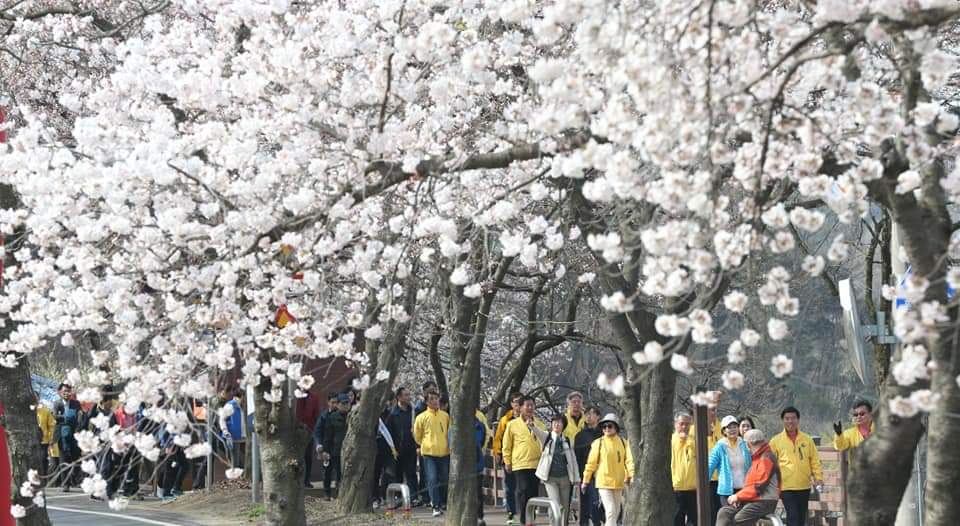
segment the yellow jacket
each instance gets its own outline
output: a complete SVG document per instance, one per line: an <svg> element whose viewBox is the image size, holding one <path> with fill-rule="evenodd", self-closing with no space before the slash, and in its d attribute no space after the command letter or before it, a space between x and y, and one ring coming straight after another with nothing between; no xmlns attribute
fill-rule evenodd
<svg viewBox="0 0 960 526"><path fill-rule="evenodd" d="M427 409L416 417L414 424L414 439L420 447L421 455L436 457L444 457L449 456L448 433L450 427L449 416L444 410Z"/></svg>
<svg viewBox="0 0 960 526"><path fill-rule="evenodd" d="M841 435L836 436L833 441L834 448L838 451L843 451L849 449L858 447L865 440L857 426L853 426L843 431ZM875 423L871 421L871 436L875 430Z"/></svg>
<svg viewBox="0 0 960 526"><path fill-rule="evenodd" d="M783 491L811 489L811 476L816 480L823 480L822 468L817 449L811 437L803 432L798 431L796 442L792 441L784 430L770 440L770 449L778 456Z"/></svg>
<svg viewBox="0 0 960 526"><path fill-rule="evenodd" d="M534 429L538 431L541 436L531 432L527 425L522 418L515 418L508 423L503 438L503 447L502 452L504 464L509 465L513 471L531 469L536 470L542 451L542 440L546 433L546 426L534 417Z"/></svg>
<svg viewBox="0 0 960 526"><path fill-rule="evenodd" d="M579 419L576 423L568 409L565 416L566 418L566 424L562 434L570 440L572 444L575 440L576 436L585 426L585 413L582 411Z"/></svg>
<svg viewBox="0 0 960 526"><path fill-rule="evenodd" d="M503 438L506 428L510 421L514 418L512 409L508 409L504 416L499 421L493 441L492 446L493 453L498 456L501 455Z"/></svg>
<svg viewBox="0 0 960 526"><path fill-rule="evenodd" d="M48 445L54 442L53 436L56 428L56 423L52 413L43 403L37 405L36 410L36 414L39 427L41 431L41 444Z"/></svg>
<svg viewBox="0 0 960 526"><path fill-rule="evenodd" d="M623 489L627 478L633 479L634 473L634 461L632 453L625 440L618 436L602 436L592 442L584 472L583 483L588 484L596 474L596 488L601 489Z"/></svg>
<svg viewBox="0 0 960 526"><path fill-rule="evenodd" d="M481 421L484 427L485 431L485 440L482 446L483 449L487 449L491 440L491 431L486 416L480 411L476 409L475 415L477 419Z"/></svg>
<svg viewBox="0 0 960 526"><path fill-rule="evenodd" d="M697 477L696 473L696 443L692 425L691 425L691 430L683 441L675 431L671 438L671 470L672 484L674 491L689 491L696 490Z"/></svg>

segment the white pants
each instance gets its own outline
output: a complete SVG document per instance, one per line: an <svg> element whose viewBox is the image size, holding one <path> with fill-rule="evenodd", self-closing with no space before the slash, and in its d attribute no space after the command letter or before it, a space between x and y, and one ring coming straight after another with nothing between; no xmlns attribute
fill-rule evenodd
<svg viewBox="0 0 960 526"><path fill-rule="evenodd" d="M543 482L548 498L558 503L561 509L563 519L560 523L566 525L568 521L570 508L571 487L571 483L567 477L549 477L548 480Z"/></svg>
<svg viewBox="0 0 960 526"><path fill-rule="evenodd" d="M605 526L616 526L623 505L624 493L624 489L598 489L599 496L603 505L605 512Z"/></svg>

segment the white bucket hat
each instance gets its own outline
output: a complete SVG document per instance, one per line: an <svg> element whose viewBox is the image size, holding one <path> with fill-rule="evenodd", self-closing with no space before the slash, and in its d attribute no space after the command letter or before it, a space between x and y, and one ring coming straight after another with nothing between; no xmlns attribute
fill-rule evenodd
<svg viewBox="0 0 960 526"><path fill-rule="evenodd" d="M613 413L609 413L603 417L598 424L601 429L605 423L611 423L615 425L618 431L622 430L618 417Z"/></svg>
<svg viewBox="0 0 960 526"><path fill-rule="evenodd" d="M739 423L738 419L735 416L731 415L726 415L721 421L721 429L725 429L726 427L732 423L737 424Z"/></svg>

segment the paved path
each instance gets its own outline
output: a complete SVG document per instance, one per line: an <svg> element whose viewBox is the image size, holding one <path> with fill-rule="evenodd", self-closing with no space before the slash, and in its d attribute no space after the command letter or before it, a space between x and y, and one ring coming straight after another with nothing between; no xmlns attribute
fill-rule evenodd
<svg viewBox="0 0 960 526"><path fill-rule="evenodd" d="M64 494L58 493L50 493L47 499L47 507L49 516L54 526L75 526L79 525L88 526L92 525L103 526L142 526L146 525L161 526L199 526L201 523L191 521L188 517L181 515L149 509L137 509L137 505L132 505L125 510L117 512L109 509L104 502L91 500L87 495L79 493Z"/></svg>

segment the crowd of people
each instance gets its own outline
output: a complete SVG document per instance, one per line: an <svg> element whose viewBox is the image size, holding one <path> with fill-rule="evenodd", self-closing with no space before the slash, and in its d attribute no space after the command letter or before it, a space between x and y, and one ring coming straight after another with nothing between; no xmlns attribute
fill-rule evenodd
<svg viewBox="0 0 960 526"><path fill-rule="evenodd" d="M535 399L517 392L510 395L510 406L492 431L484 415L477 409L474 421L479 517L483 517L484 450L491 449L495 467L503 465L508 524L527 524L526 503L543 492L558 505L566 525L575 501L579 504L577 514L580 526L615 526L621 521L625 490L635 477L634 459L616 414L601 415L599 407L585 407L579 391L566 396L566 412L553 415L548 424L539 418ZM823 472L816 446L811 436L800 430L800 410L788 406L779 413L783 429L768 439L749 416L728 415L720 419L713 408L708 409L708 444L712 526L749 525L772 513L782 501L788 526L805 525L812 491L822 491ZM405 483L414 495L413 506L429 506L436 518L446 510L451 448L449 402L433 381L427 381L416 404L410 390L400 386L385 403L377 427L377 448L372 491L375 508L384 500L388 484ZM155 435L164 455L157 462L159 495L165 499L176 498L188 473L192 473L193 489L204 488L207 469L205 457L188 460L172 433L143 415L142 409L132 416L116 406L117 396L106 386L100 402L86 409L74 398L71 385L61 384L52 410L37 402L39 435L45 456L41 471L50 486L61 486L65 492L78 485L81 475L76 464L81 455L76 436L79 432L116 425ZM305 453L304 485L310 488L313 458L323 460L323 490L328 500L334 498L334 484L340 486L344 442L358 393L349 390L329 393L326 407L321 409L314 394L298 400L296 410L299 423L314 432ZM697 524L697 452L692 414L681 412L675 415L671 446L671 479L676 503L675 526L689 526ZM193 423L204 423L215 414L228 415L210 423L210 438L234 467L243 467L245 430L240 390L226 386L208 409L201 401L193 401ZM139 497L141 457L133 447L120 455L107 448L96 456L96 471L106 483L106 496ZM857 447L874 432L871 403L858 400L852 410L853 426L845 429L836 421L833 445L839 451ZM234 411L217 411L228 404Z"/></svg>
<svg viewBox="0 0 960 526"><path fill-rule="evenodd" d="M130 415L118 403L118 396L111 385L101 388L101 398L97 403L85 408L76 398L71 385L62 382L57 389L58 397L51 410L34 395L41 449L43 456L39 471L48 487L59 487L66 493L79 486L83 475L79 461L82 455L76 436L83 431L97 432L101 429L116 426L126 429L133 428L138 432L155 437L162 454L155 464L157 479L158 496L164 500L171 500L182 493L185 480L189 474L193 489L204 489L207 475L207 456L187 460L183 447L176 442L176 435L144 415L144 407ZM140 491L141 467L146 462L136 448L129 448L121 454L107 448L95 454L92 475L98 474L105 484L105 492L93 492L92 499L112 499L119 494L127 498L142 499ZM244 436L239 389L230 386L223 388L214 400L214 410L223 405L231 405L234 409L228 417L211 421L209 440L220 454L229 459L234 466L241 466L243 462L240 442ZM208 412L202 400L192 401L191 424L197 426L206 425Z"/></svg>

